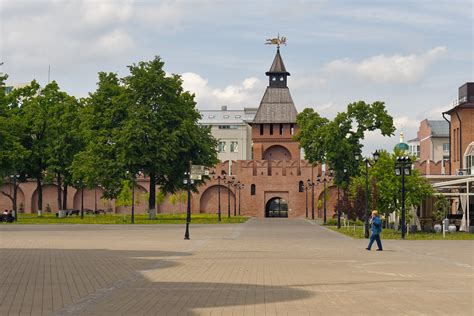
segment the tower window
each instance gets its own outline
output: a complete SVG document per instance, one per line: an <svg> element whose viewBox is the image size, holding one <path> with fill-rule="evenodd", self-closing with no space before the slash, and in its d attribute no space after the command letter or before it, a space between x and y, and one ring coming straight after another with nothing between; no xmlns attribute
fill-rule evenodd
<svg viewBox="0 0 474 316"><path fill-rule="evenodd" d="M284 77L282 76L280 76L280 81L283 82L284 81Z"/></svg>
<svg viewBox="0 0 474 316"><path fill-rule="evenodd" d="M279 134L282 135L283 133L283 124L280 124L279 127Z"/></svg>
<svg viewBox="0 0 474 316"><path fill-rule="evenodd" d="M276 77L274 75L272 78L272 81L276 81Z"/></svg>
<svg viewBox="0 0 474 316"><path fill-rule="evenodd" d="M260 135L263 135L264 133L264 127L261 123L260 128Z"/></svg>
<svg viewBox="0 0 474 316"><path fill-rule="evenodd" d="M299 192L304 192L304 182L303 181L299 181Z"/></svg>
<svg viewBox="0 0 474 316"><path fill-rule="evenodd" d="M290 134L293 135L294 135L294 124L290 124Z"/></svg>
<svg viewBox="0 0 474 316"><path fill-rule="evenodd" d="M250 193L251 195L255 195L256 193L256 186L255 184L251 184L251 189L250 187L251 191L250 189L251 192Z"/></svg>
<svg viewBox="0 0 474 316"><path fill-rule="evenodd" d="M270 135L273 135L273 124L270 124Z"/></svg>

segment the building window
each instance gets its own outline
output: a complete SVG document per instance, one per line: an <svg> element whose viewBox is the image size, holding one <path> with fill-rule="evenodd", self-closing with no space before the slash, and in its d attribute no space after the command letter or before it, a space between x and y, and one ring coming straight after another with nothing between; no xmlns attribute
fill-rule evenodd
<svg viewBox="0 0 474 316"><path fill-rule="evenodd" d="M282 135L283 133L283 124L279 124L279 134Z"/></svg>
<svg viewBox="0 0 474 316"><path fill-rule="evenodd" d="M217 151L220 153L226 152L226 142L224 141L220 141L219 140L218 145Z"/></svg>
<svg viewBox="0 0 474 316"><path fill-rule="evenodd" d="M241 115L235 115L235 118L241 118Z"/></svg>
<svg viewBox="0 0 474 316"><path fill-rule="evenodd" d="M273 124L270 124L270 135L273 135Z"/></svg>
<svg viewBox="0 0 474 316"><path fill-rule="evenodd" d="M238 129L239 127L239 125L219 125L218 128L221 129Z"/></svg>
<svg viewBox="0 0 474 316"><path fill-rule="evenodd" d="M260 126L260 135L263 135L264 133L264 127L262 123Z"/></svg>
<svg viewBox="0 0 474 316"><path fill-rule="evenodd" d="M294 124L290 124L290 134L293 135L294 135Z"/></svg>
<svg viewBox="0 0 474 316"><path fill-rule="evenodd" d="M304 182L303 181L299 181L299 192L304 192Z"/></svg>
<svg viewBox="0 0 474 316"><path fill-rule="evenodd" d="M230 144L230 152L234 152L232 153L238 152L238 142L236 141L231 141Z"/></svg>
<svg viewBox="0 0 474 316"><path fill-rule="evenodd" d="M208 118L212 119L216 117L214 115L210 115L209 114Z"/></svg>
<svg viewBox="0 0 474 316"><path fill-rule="evenodd" d="M251 191L250 189L251 192L250 193L251 195L255 195L256 193L256 186L255 184L251 184L251 189L250 187Z"/></svg>
<svg viewBox="0 0 474 316"><path fill-rule="evenodd" d="M465 164L466 174L469 175L474 175L474 142L472 142L467 148L465 155Z"/></svg>
<svg viewBox="0 0 474 316"><path fill-rule="evenodd" d="M228 119L229 117L229 115L224 115L223 118Z"/></svg>

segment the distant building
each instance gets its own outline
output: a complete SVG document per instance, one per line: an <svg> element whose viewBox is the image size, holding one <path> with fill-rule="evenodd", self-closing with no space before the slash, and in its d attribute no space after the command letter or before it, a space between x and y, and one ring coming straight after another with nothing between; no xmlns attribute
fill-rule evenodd
<svg viewBox="0 0 474 316"><path fill-rule="evenodd" d="M443 120L431 120L425 119L420 124L417 137L420 143L420 160L425 161L430 160L436 163L443 160L449 160L449 123Z"/></svg>
<svg viewBox="0 0 474 316"><path fill-rule="evenodd" d="M7 94L11 93L14 89L24 88L25 87L29 85L29 83L17 83L15 84L9 84L4 86L5 92Z"/></svg>
<svg viewBox="0 0 474 316"><path fill-rule="evenodd" d="M212 135L218 140L218 157L220 161L233 160L247 160L252 159L252 137L251 128L248 123L253 121L258 109L256 108L245 108L242 110L228 110L226 106L222 106L220 110L200 110L201 118L199 122L201 125L210 126Z"/></svg>
<svg viewBox="0 0 474 316"><path fill-rule="evenodd" d="M407 143L409 147L408 152L411 156L415 156L419 161L420 157L420 143L418 138L414 138L407 141Z"/></svg>
<svg viewBox="0 0 474 316"><path fill-rule="evenodd" d="M448 125L450 144L449 148L450 152L450 159L451 163L450 174L457 175L474 175L474 82L468 82L461 86L458 91L458 99L454 104L453 108L443 113L443 117L448 121ZM450 115L450 120L446 119L446 115Z"/></svg>

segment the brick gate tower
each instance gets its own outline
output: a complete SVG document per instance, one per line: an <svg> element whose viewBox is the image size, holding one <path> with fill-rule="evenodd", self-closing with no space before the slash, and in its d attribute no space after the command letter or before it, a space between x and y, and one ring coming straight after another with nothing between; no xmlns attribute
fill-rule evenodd
<svg viewBox="0 0 474 316"><path fill-rule="evenodd" d="M269 71L265 73L269 78L269 83L263 96L257 113L252 123L253 157L254 160L300 160L300 151L297 143L292 139L297 130L296 121L297 111L293 102L287 83L287 78L290 74L286 69L280 54L279 48L277 48L277 52Z"/></svg>

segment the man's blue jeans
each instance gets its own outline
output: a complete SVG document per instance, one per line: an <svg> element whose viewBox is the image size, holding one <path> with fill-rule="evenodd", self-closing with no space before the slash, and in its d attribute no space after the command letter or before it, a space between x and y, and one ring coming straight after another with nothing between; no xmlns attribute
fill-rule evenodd
<svg viewBox="0 0 474 316"><path fill-rule="evenodd" d="M370 238L370 240L369 244L367 248L370 250L374 241L378 242L377 243L378 249L382 250L382 245L380 237L380 234L372 234Z"/></svg>

